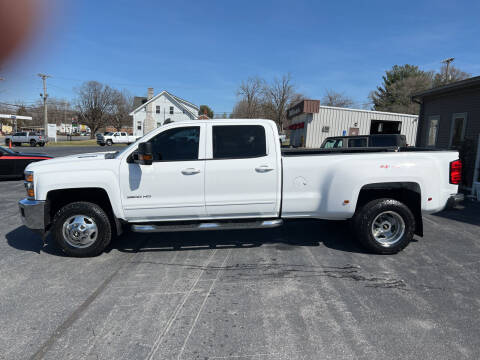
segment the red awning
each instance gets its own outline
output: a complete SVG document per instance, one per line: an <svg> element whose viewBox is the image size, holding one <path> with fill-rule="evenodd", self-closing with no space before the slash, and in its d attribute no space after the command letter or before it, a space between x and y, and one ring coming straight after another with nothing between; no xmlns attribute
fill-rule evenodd
<svg viewBox="0 0 480 360"><path fill-rule="evenodd" d="M289 126L289 130L295 130L304 128L304 122L300 122L302 123L293 124Z"/></svg>

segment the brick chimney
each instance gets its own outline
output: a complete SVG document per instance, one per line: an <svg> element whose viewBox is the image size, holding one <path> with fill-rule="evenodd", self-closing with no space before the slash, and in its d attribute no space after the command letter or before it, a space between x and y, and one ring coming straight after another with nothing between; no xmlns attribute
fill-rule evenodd
<svg viewBox="0 0 480 360"><path fill-rule="evenodd" d="M148 103L146 107L146 115L144 123L144 134L146 134L156 128L155 120L153 114L153 107L152 103ZM153 98L154 94L154 89L152 88L148 88L147 95L147 101L151 100Z"/></svg>

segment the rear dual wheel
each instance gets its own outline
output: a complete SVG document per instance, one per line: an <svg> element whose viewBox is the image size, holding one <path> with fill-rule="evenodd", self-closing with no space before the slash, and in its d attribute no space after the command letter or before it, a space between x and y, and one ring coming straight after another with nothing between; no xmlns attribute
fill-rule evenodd
<svg viewBox="0 0 480 360"><path fill-rule="evenodd" d="M359 241L367 249L378 254L394 254L405 248L413 238L415 230L415 218L412 212L404 203L394 199L384 198L371 201L360 208L355 215L353 221L355 231Z"/></svg>

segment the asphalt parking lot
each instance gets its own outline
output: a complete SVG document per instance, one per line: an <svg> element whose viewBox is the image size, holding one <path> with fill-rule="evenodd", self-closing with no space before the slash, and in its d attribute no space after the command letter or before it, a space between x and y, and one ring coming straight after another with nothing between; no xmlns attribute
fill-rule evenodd
<svg viewBox="0 0 480 360"><path fill-rule="evenodd" d="M51 244L43 245L40 237L22 226L18 215L17 201L25 195L22 181L0 181L0 188L0 359L370 359L479 359L480 353L480 205L468 202L464 210L452 210L424 218L425 238L418 238L401 253L394 256L381 256L365 253L356 243L344 222L293 222L280 229L267 230L149 235L127 233L115 241L107 252L96 258L85 259L67 258ZM106 150L100 147L56 148L25 148L27 150L57 155Z"/></svg>

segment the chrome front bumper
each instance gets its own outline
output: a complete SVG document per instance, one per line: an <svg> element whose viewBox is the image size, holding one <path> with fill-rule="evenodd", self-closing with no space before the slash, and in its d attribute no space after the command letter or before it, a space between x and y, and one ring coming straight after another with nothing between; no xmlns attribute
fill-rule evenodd
<svg viewBox="0 0 480 360"><path fill-rule="evenodd" d="M18 202L21 216L22 222L25 226L33 230L45 231L45 213L46 201L32 200L26 198Z"/></svg>

